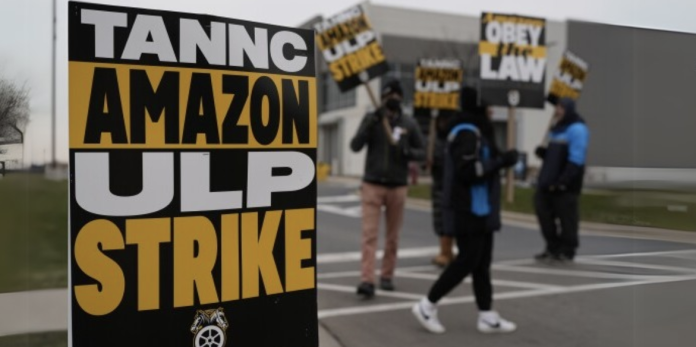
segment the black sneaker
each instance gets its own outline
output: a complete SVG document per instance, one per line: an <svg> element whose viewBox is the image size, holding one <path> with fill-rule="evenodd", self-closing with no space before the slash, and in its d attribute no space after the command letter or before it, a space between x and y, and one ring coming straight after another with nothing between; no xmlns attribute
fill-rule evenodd
<svg viewBox="0 0 696 347"><path fill-rule="evenodd" d="M534 256L534 259L537 261L542 262L546 262L553 258L553 254L545 250L545 251L541 253Z"/></svg>
<svg viewBox="0 0 696 347"><path fill-rule="evenodd" d="M564 254L560 254L558 255L554 255L551 260L555 264L563 265L566 264L572 264L573 262L573 257Z"/></svg>
<svg viewBox="0 0 696 347"><path fill-rule="evenodd" d="M369 299L375 296L375 288L374 284L366 282L362 282L357 288L357 294L365 299Z"/></svg>
<svg viewBox="0 0 696 347"><path fill-rule="evenodd" d="M387 278L381 278L380 281L380 289L387 291L394 291L395 289L395 287L392 280Z"/></svg>

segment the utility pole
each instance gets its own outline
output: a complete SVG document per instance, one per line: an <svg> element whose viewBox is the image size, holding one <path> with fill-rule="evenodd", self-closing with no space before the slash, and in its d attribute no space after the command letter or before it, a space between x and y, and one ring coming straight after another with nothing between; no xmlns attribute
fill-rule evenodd
<svg viewBox="0 0 696 347"><path fill-rule="evenodd" d="M53 5L52 42L52 108L51 117L52 121L51 140L52 145L51 146L52 149L51 164L52 167L56 167L56 56L57 34L57 17L56 10L57 12L56 0L52 0Z"/></svg>

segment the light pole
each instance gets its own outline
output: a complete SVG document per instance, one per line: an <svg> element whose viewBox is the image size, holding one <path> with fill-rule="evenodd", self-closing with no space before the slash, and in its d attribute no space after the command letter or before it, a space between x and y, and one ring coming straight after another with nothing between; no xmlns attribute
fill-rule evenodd
<svg viewBox="0 0 696 347"><path fill-rule="evenodd" d="M56 0L52 0L53 5L53 9L52 38L52 100L51 123L52 128L51 131L51 146L52 150L51 159L51 166L55 168L56 166L56 61L57 29Z"/></svg>

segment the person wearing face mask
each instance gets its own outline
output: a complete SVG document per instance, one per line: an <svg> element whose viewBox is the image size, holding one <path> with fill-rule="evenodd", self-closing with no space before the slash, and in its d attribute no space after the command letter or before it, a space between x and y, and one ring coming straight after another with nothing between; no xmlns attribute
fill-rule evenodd
<svg viewBox="0 0 696 347"><path fill-rule="evenodd" d="M364 298L372 298L375 293L375 266L379 225L382 207L385 207L386 227L386 236L384 254L382 261L379 285L382 290L394 290L393 278L396 264L399 235L402 223L407 190L408 165L409 161L421 161L425 159L425 149L423 137L417 124L412 118L403 115L401 105L403 90L399 82L394 80L385 84L381 92L382 104L378 109L365 115L351 143L351 149L356 153L366 146L367 152L361 188L362 212L362 247L361 282L357 288L357 294Z"/></svg>
<svg viewBox="0 0 696 347"><path fill-rule="evenodd" d="M579 196L582 189L586 155L589 138L589 132L585 122L576 111L575 101L569 98L562 98L557 103L554 114L555 124L550 130L548 146L541 146L536 149L535 153L543 162L538 178L534 201L535 211L546 246L543 252L535 256L537 261L564 263L572 261L579 245L578 237L579 221Z"/></svg>
<svg viewBox="0 0 696 347"><path fill-rule="evenodd" d="M445 156L442 200L444 225L456 239L458 254L449 264L433 285L426 296L412 307L412 313L425 329L433 333L445 333L445 328L440 322L437 315L437 304L469 275L472 275L472 284L479 313L477 325L478 330L485 333L508 333L516 330L516 324L502 318L493 308L491 269L493 246L493 233L501 228L500 205L501 192L500 169L512 167L518 160L517 150L500 151L496 145L493 125L491 121L492 113L486 105L478 106L478 95L476 90L470 87L464 87L461 92L461 112L455 116L449 126Z"/></svg>

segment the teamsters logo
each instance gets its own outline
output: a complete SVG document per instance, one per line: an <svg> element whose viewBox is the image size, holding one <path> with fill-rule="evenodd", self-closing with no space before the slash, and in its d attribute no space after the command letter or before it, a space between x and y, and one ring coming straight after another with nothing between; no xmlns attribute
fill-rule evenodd
<svg viewBox="0 0 696 347"><path fill-rule="evenodd" d="M224 313L224 308L217 308L219 309L207 310L198 310L194 318L194 321L191 327L191 331L194 335L194 347L224 347L226 344L226 330L229 325Z"/></svg>

